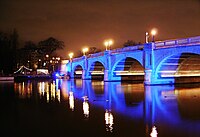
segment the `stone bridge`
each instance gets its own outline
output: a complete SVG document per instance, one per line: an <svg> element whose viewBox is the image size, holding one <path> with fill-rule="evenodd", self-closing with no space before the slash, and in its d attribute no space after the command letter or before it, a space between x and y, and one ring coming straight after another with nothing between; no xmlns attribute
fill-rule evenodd
<svg viewBox="0 0 200 137"><path fill-rule="evenodd" d="M200 36L195 37L187 38L182 39L170 40L156 42L146 43L142 45L133 46L127 47L111 50L104 51L99 53L86 55L79 58L73 58L70 62L66 64L66 72L70 73L71 78L75 77L79 75L84 79L91 79L96 76L102 76L105 81L120 81L125 79L132 80L138 80L137 77L143 77L144 83L148 85L159 84L169 84L191 82L200 82Z"/></svg>

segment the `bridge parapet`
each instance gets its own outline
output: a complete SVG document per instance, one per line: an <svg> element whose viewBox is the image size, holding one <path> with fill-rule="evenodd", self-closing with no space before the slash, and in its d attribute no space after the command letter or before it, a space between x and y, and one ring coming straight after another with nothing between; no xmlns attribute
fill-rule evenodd
<svg viewBox="0 0 200 137"><path fill-rule="evenodd" d="M77 58L73 58L73 62L77 62L83 60L84 58L84 56Z"/></svg>
<svg viewBox="0 0 200 137"><path fill-rule="evenodd" d="M86 57L91 58L102 56L104 55L104 52L97 52L99 53L90 54Z"/></svg>
<svg viewBox="0 0 200 137"><path fill-rule="evenodd" d="M143 49L144 45L137 45L135 46L130 46L122 48L118 48L118 49L111 50L111 53L114 53L112 54L117 53L128 51L139 50Z"/></svg>
<svg viewBox="0 0 200 137"><path fill-rule="evenodd" d="M200 43L200 36L196 36L198 37L185 38L183 39L169 40L158 42L155 43L155 47L157 48L161 48L171 46L184 45L188 45L196 43Z"/></svg>

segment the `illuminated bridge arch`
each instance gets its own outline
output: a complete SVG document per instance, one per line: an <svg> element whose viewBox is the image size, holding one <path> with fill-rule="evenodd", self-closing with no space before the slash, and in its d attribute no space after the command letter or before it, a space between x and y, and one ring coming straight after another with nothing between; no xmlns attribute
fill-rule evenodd
<svg viewBox="0 0 200 137"><path fill-rule="evenodd" d="M181 53L175 54L165 57L162 61L161 60L157 66L155 74L157 78L157 79L161 79L166 80L173 81L173 83L181 83L188 82L191 80L194 82L199 82L200 80L200 54L185 52Z"/></svg>
<svg viewBox="0 0 200 137"><path fill-rule="evenodd" d="M83 70L83 66L79 65L75 65L77 66L74 66L73 71L73 77L76 78L82 78Z"/></svg>
<svg viewBox="0 0 200 137"><path fill-rule="evenodd" d="M95 61L91 63L89 67L89 72L88 72L91 77L91 79L102 79L103 81L104 75L105 66L104 63L103 63L99 61Z"/></svg>
<svg viewBox="0 0 200 137"><path fill-rule="evenodd" d="M118 77L118 79L125 80L143 80L144 78L144 68L140 62L136 59L131 57L126 57L116 62L112 69L112 72L114 77Z"/></svg>

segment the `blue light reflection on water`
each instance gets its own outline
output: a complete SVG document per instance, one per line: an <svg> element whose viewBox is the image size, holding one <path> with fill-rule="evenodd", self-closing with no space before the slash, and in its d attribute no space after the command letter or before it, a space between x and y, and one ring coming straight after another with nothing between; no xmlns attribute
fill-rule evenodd
<svg viewBox="0 0 200 137"><path fill-rule="evenodd" d="M119 82L108 82L106 83L86 81L76 81L74 84L74 81L70 81L72 89L71 89L74 93L75 97L80 99L84 96L88 97L89 102L97 106L100 106L105 109L105 111L109 110L110 112L114 111L122 115L131 119L143 119L148 128L155 126L159 133L159 130L164 131L165 134L173 135L173 131L176 130L175 134L185 134L188 136L200 136L199 128L200 130L200 116L194 119L193 121L193 117L186 117L181 115L180 108L180 104L184 106L179 98L183 98L183 100L188 100L193 99L187 96L194 93L196 98L198 98L197 103L199 103L200 97L200 88L180 88L176 89L173 85L157 86L143 86L143 84L124 84L124 85ZM100 93L96 93L95 88L102 90ZM198 110L194 113L199 113L200 111ZM149 128L148 133L152 132ZM183 107L181 109L189 109ZM144 96L140 95L144 93ZM162 132L157 134L161 134L162 136ZM198 107L194 109L199 109ZM100 89L97 87L100 86Z"/></svg>
<svg viewBox="0 0 200 137"><path fill-rule="evenodd" d="M141 83L142 84L136 84L116 82L89 81L75 80L69 81L56 79L54 82L27 82L15 83L14 86L15 92L18 92L19 97L23 99L26 98L33 98L31 96L38 95L33 92L33 90L38 92L40 96L40 99L45 98L47 103L52 103L57 100L60 103L68 103L69 108L65 108L73 112L78 109L81 109L77 107L82 107L84 115L84 119L90 119L94 113L90 113L95 106L104 109L104 114L106 131L112 132L113 133L117 132L119 124L117 124L119 120L119 115L126 118L126 119L130 119L131 123L125 123L132 125L137 124L142 121L145 127L143 131L148 137L153 131L154 133L158 132L158 136L179 136L186 137L190 136L195 137L199 137L200 135L199 128L200 130L200 86L196 85L188 87L184 87L164 86L145 86ZM82 101L82 106L78 105L76 100ZM133 129L130 129L130 134L132 134L131 131ZM38 85L36 90L35 85ZM151 129L155 126L154 130L153 130ZM141 129L141 126L137 127Z"/></svg>

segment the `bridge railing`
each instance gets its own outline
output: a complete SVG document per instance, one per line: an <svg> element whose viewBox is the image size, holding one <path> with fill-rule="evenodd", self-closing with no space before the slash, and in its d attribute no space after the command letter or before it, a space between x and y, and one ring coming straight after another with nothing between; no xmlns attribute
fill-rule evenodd
<svg viewBox="0 0 200 137"><path fill-rule="evenodd" d="M91 58L95 58L93 57L103 56L104 54L104 52L97 52L99 53L90 54L86 57Z"/></svg>
<svg viewBox="0 0 200 137"><path fill-rule="evenodd" d="M128 51L139 50L143 49L144 45L137 45L135 46L130 46L122 48L118 48L110 51L112 52L110 53L114 53L112 54L117 53Z"/></svg>
<svg viewBox="0 0 200 137"><path fill-rule="evenodd" d="M200 43L200 36L198 36L196 37L186 38L173 40L169 40L158 42L155 43L156 49L157 47L160 48L158 47L169 46L173 46L185 44Z"/></svg>
<svg viewBox="0 0 200 137"><path fill-rule="evenodd" d="M76 62L84 59L84 56L77 58L73 58L73 60L71 61Z"/></svg>

